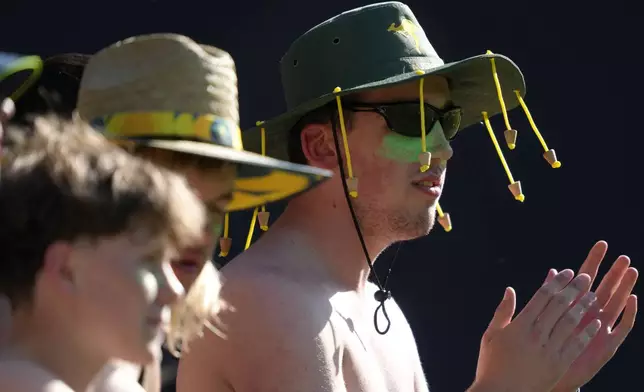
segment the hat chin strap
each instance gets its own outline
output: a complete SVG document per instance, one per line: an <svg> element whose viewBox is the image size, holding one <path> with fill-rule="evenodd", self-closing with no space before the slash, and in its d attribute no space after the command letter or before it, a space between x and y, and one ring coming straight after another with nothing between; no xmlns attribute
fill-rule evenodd
<svg viewBox="0 0 644 392"><path fill-rule="evenodd" d="M377 332L382 335L386 334L389 330L391 326L391 321L387 313L385 306L385 301L391 297L391 292L386 287L386 283L390 274L394 259L391 264L385 282L385 286L382 285L375 271L367 249L365 241L361 232L360 226L351 201L350 192L347 181L341 181L343 188L346 201L349 208L356 231L368 265L372 274L375 278L379 290L375 292L374 297L379 304L374 313L374 325ZM340 146L337 129L337 123L335 115L331 113L331 121L334 141L341 178L346 178L343 161L340 153ZM381 310L387 322L384 329L380 329L377 316L380 309Z"/></svg>

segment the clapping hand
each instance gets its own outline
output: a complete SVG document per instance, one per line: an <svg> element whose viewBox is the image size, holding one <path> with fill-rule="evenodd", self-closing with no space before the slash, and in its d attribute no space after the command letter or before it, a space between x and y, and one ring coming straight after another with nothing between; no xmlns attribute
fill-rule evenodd
<svg viewBox="0 0 644 392"><path fill-rule="evenodd" d="M574 277L573 270L565 270L559 273L551 269L546 280L522 311L513 319L516 306L516 294L512 288L507 288L503 298L482 338L475 381L469 392L524 392L551 391L599 332L602 322L594 317L578 332L580 322L596 300L595 294L588 292L591 285L591 277L584 273Z"/></svg>
<svg viewBox="0 0 644 392"><path fill-rule="evenodd" d="M630 266L630 259L626 256L619 256L601 281L595 292L597 299L577 328L578 332L595 319L601 320L601 327L597 335L570 368L558 383L552 392L573 392L591 380L606 363L611 359L633 328L637 311L637 297L632 292L638 277L638 271ZM595 280L600 265L606 253L608 245L603 241L599 241L591 250L579 272L587 274L591 277L591 281ZM617 320L623 311L622 319L619 324L615 326Z"/></svg>

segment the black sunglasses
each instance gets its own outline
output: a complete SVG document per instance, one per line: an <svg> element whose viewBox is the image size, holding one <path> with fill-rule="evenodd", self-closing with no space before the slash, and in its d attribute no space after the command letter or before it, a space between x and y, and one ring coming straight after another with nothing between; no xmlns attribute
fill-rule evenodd
<svg viewBox="0 0 644 392"><path fill-rule="evenodd" d="M380 114L386 122L388 127L392 131L405 136L412 137L420 137L421 128L420 105L419 101L406 101L402 102L382 103L373 103L351 102L343 105L343 107L354 112L372 112ZM462 108L456 106L452 106L445 109L440 109L424 102L425 120L425 129L428 134L431 130L436 122L440 122L447 140L453 139L459 130L462 118Z"/></svg>

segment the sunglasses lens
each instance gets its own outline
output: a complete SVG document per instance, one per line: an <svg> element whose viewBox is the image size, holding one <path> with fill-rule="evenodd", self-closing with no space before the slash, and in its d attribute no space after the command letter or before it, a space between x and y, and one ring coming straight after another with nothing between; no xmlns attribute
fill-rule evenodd
<svg viewBox="0 0 644 392"><path fill-rule="evenodd" d="M421 129L420 104L414 103L398 103L392 105L386 106L384 111L387 118L393 131L399 134L410 137L420 137ZM425 109L425 118L426 132L430 131L432 126L438 118L438 114L430 109Z"/></svg>
<svg viewBox="0 0 644 392"><path fill-rule="evenodd" d="M458 109L453 109L449 111L442 117L441 122L446 138L450 140L454 138L459 130L462 118L462 111L459 107Z"/></svg>
<svg viewBox="0 0 644 392"><path fill-rule="evenodd" d="M420 137L420 133L422 128L421 124L420 105L417 103L396 104L387 106L384 111L387 118L393 131L404 136L415 137ZM430 107L425 106L425 129L428 134L436 121L440 121L447 138L451 139L458 131L461 119L461 113L460 109L451 110L442 116Z"/></svg>

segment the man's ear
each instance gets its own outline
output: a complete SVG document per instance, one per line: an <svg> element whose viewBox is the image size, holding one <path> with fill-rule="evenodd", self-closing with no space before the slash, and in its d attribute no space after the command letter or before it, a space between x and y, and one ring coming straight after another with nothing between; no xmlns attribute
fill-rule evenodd
<svg viewBox="0 0 644 392"><path fill-rule="evenodd" d="M43 261L43 266L41 272L41 276L60 289L65 290L74 290L74 276L72 256L72 245L67 242L58 241L49 245L44 254Z"/></svg>
<svg viewBox="0 0 644 392"><path fill-rule="evenodd" d="M334 169L337 165L337 156L331 128L329 125L321 124L310 124L303 128L300 135L301 143L301 147L304 155L310 164L314 166L326 169Z"/></svg>

